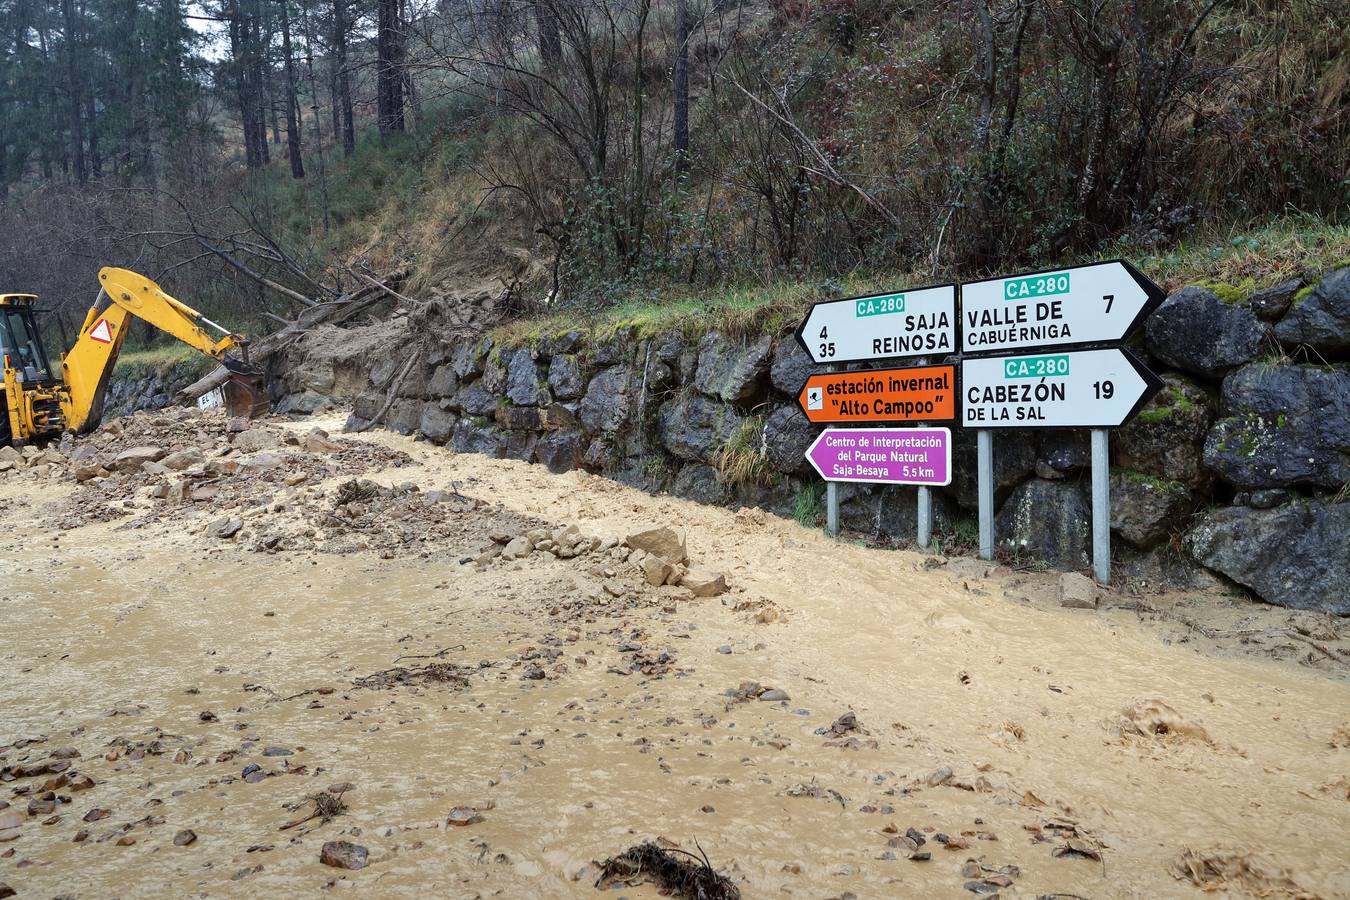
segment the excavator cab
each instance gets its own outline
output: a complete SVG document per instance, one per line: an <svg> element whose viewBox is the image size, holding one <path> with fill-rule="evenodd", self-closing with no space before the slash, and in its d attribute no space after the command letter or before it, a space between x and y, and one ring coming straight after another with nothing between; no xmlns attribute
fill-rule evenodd
<svg viewBox="0 0 1350 900"><path fill-rule="evenodd" d="M23 384L42 384L55 380L37 328L34 311L36 296L23 294L0 295L0 353L7 357L5 365L14 369Z"/></svg>

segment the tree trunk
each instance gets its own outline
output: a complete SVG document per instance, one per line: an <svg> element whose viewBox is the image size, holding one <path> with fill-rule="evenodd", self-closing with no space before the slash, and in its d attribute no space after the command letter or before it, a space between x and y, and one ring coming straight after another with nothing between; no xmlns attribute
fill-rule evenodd
<svg viewBox="0 0 1350 900"><path fill-rule="evenodd" d="M293 58L288 4L288 0L283 0L281 5L282 15L282 39L283 61L286 84L286 107L287 141L290 166L293 178L302 180L305 176L301 151L301 139L295 70Z"/></svg>
<svg viewBox="0 0 1350 900"><path fill-rule="evenodd" d="M379 14L377 38L377 107L378 127L381 135L405 131L402 66L402 42L399 0L379 0Z"/></svg>
<svg viewBox="0 0 1350 900"><path fill-rule="evenodd" d="M534 0L534 5L538 34L538 44L541 61L546 68L552 69L557 67L561 61L562 53L561 38L557 13L553 5L556 0ZM683 0L679 0L682 6Z"/></svg>
<svg viewBox="0 0 1350 900"><path fill-rule="evenodd" d="M69 149L73 179L80 185L87 184L87 178L82 107L83 103L82 76L78 57L81 40L73 0L62 0L61 9L64 27L68 102Z"/></svg>
<svg viewBox="0 0 1350 900"><path fill-rule="evenodd" d="M689 121L688 54L689 32L687 9L687 0L674 0L674 36L676 44L676 54L673 76L673 141L676 158L676 171L682 174L688 171L690 161L689 154Z"/></svg>
<svg viewBox="0 0 1350 900"><path fill-rule="evenodd" d="M334 0L334 44L338 76L339 98L342 120L342 141L345 156L351 156L354 152L355 144L352 95L347 55L347 39L348 27L345 0Z"/></svg>

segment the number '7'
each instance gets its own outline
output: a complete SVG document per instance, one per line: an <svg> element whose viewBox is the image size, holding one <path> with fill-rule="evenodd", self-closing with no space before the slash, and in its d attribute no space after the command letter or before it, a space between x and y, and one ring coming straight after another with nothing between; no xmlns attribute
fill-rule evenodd
<svg viewBox="0 0 1350 900"><path fill-rule="evenodd" d="M1114 295L1104 295L1104 299L1107 303L1106 308L1106 313L1109 314L1111 310L1114 298Z"/></svg>

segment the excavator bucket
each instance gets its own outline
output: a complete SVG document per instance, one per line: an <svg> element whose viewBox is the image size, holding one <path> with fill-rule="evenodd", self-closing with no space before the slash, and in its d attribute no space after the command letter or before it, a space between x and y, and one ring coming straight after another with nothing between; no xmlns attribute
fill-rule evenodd
<svg viewBox="0 0 1350 900"><path fill-rule="evenodd" d="M228 379L220 388L227 412L231 417L255 418L268 412L270 406L262 375L240 372L231 372Z"/></svg>

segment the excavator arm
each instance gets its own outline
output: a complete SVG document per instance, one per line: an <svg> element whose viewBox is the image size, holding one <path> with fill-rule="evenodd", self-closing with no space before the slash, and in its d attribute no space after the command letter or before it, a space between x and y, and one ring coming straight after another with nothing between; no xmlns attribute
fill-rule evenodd
<svg viewBox="0 0 1350 900"><path fill-rule="evenodd" d="M61 404L67 428L80 432L96 427L101 418L104 396L132 317L137 318L216 359L232 371L244 374L257 374L247 362L247 340L208 319L197 311L164 292L153 281L126 269L106 267L99 271L100 294L87 314L76 343L61 359L66 388ZM221 333L218 339L207 332L207 326Z"/></svg>

